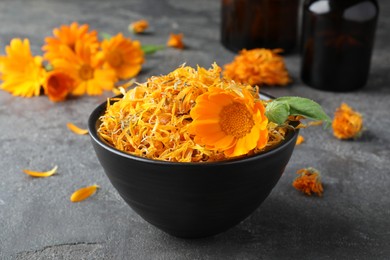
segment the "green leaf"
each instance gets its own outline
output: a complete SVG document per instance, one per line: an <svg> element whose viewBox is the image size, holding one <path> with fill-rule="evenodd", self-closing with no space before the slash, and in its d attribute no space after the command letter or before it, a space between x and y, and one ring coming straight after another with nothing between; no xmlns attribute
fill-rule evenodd
<svg viewBox="0 0 390 260"><path fill-rule="evenodd" d="M324 111L320 105L314 101L306 98L298 97L281 97L271 101L267 106L266 111L266 115L270 121L274 122L278 124L283 124L289 115L300 116L310 119L314 120L323 121L325 127L329 127L331 123L331 119ZM286 108L288 109L286 117Z"/></svg>
<svg viewBox="0 0 390 260"><path fill-rule="evenodd" d="M284 102L272 101L267 105L265 114L268 119L273 122L278 124L279 125L283 124L287 119L289 115L289 108L288 104Z"/></svg>
<svg viewBox="0 0 390 260"><path fill-rule="evenodd" d="M108 40L112 38L112 35L104 32L101 32L100 34L101 38Z"/></svg>
<svg viewBox="0 0 390 260"><path fill-rule="evenodd" d="M159 50L163 49L166 47L163 45L142 45L141 48L146 55L155 53L156 52Z"/></svg>

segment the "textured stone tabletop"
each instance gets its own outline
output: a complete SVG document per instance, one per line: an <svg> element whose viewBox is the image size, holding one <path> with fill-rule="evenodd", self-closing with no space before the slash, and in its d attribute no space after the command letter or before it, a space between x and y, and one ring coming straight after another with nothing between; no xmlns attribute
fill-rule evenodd
<svg viewBox="0 0 390 260"><path fill-rule="evenodd" d="M342 101L350 104L364 116L365 131L360 139L353 141L341 141L333 137L331 131L324 131L319 127L304 129L301 133L307 141L296 149L281 179L268 198L251 216L235 227L222 234L205 239L187 240L172 237L146 223L121 199L106 177L94 153L89 137L74 135L65 127L68 121L86 128L88 116L94 108L112 94L108 92L101 96L93 97L86 96L61 103L52 103L44 96L27 99L12 96L0 90L0 259L390 259L390 70L390 1L380 1L381 10L369 81L366 87L357 92L340 94L318 91L303 85L298 77L300 59L297 53L286 57L287 67L295 82L289 87L262 88L263 91L275 96L296 95L315 99L331 116ZM2 54L12 38L29 38L34 55L40 55L45 36L50 35L53 28L76 21L89 24L92 29L112 34L121 32L146 44L165 44L170 32L183 32L186 50L166 49L146 57L147 61L137 79L140 83L150 76L167 73L183 63L208 67L215 61L222 66L231 61L235 55L223 48L219 41L220 1L118 0L103 1L93 0L1 0L0 5L0 45ZM296 170L310 166L321 170L325 192L321 198L304 196L291 186ZM70 203L69 196L77 188L96 183L102 187L94 196L80 203ZM149 20L151 27L149 34L134 36L127 31L128 23L143 18ZM49 178L35 179L23 174L22 169L49 169L58 164L58 174Z"/></svg>

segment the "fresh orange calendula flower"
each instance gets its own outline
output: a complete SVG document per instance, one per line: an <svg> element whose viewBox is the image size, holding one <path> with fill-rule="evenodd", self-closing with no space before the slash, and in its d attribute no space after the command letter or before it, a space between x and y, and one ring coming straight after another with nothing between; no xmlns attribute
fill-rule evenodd
<svg viewBox="0 0 390 260"><path fill-rule="evenodd" d="M340 139L349 139L358 137L361 133L363 128L363 120L361 114L355 111L349 106L345 103L342 103L340 107L336 110L334 118L332 124L333 132L334 136Z"/></svg>
<svg viewBox="0 0 390 260"><path fill-rule="evenodd" d="M323 187L321 181L320 172L314 168L310 167L301 169L296 172L296 173L300 175L294 180L292 185L298 190L299 190L305 194L311 196L312 193L314 193L318 195L318 196L322 196L323 191Z"/></svg>
<svg viewBox="0 0 390 260"><path fill-rule="evenodd" d="M242 90L242 97L235 92L215 87L211 87L207 92L199 96L195 101L195 105L191 110L190 114L193 120L189 129L191 134L195 136L195 142L201 145L206 145L208 148L223 151L226 156L231 157L243 155L256 148L261 149L266 146L268 138L268 132L267 128L268 120L264 115L265 109L262 102L255 102L251 93L245 89Z"/></svg>
<svg viewBox="0 0 390 260"><path fill-rule="evenodd" d="M63 25L60 27L53 30L54 37L46 37L45 40L46 44L41 48L44 52L44 58L51 62L53 62L55 59L64 58L65 53L62 52L62 46L66 46L75 52L76 43L80 41L90 48L92 52L96 52L98 50L99 44L97 33L95 30L89 32L89 26L86 24L80 25L76 22L74 22L69 25Z"/></svg>
<svg viewBox="0 0 390 260"><path fill-rule="evenodd" d="M183 33L177 34L175 34L171 33L169 38L167 42L167 46L180 49L184 49L183 36L184 36Z"/></svg>
<svg viewBox="0 0 390 260"><path fill-rule="evenodd" d="M137 34L142 33L149 27L149 24L147 20L142 19L134 22L129 25L129 30Z"/></svg>
<svg viewBox="0 0 390 260"><path fill-rule="evenodd" d="M302 135L298 135L296 142L296 145L298 145L302 144L305 140L305 139Z"/></svg>
<svg viewBox="0 0 390 260"><path fill-rule="evenodd" d="M108 40L104 40L101 45L102 52L105 61L105 65L114 70L115 70L116 74L119 79L127 79L135 76L141 71L144 60L144 54L141 48L141 45L139 41L133 41L129 38L124 37L123 34L120 33L113 37Z"/></svg>
<svg viewBox="0 0 390 260"><path fill-rule="evenodd" d="M23 172L30 176L34 177L38 177L43 178L51 176L57 172L58 167L56 165L54 168L50 170L45 172L36 171L26 170L28 169L23 170Z"/></svg>
<svg viewBox="0 0 390 260"><path fill-rule="evenodd" d="M67 125L68 129L72 131L74 133L79 135L83 135L88 134L88 130L86 129L84 129L80 128L72 123L68 122Z"/></svg>
<svg viewBox="0 0 390 260"><path fill-rule="evenodd" d="M70 92L73 90L75 81L67 74L63 72L54 70L48 73L44 82L43 86L45 93L51 101L55 102L64 101Z"/></svg>
<svg viewBox="0 0 390 260"><path fill-rule="evenodd" d="M261 48L248 50L242 50L234 59L231 63L225 65L223 74L226 78L231 79L237 82L242 83L261 86L262 85L286 85L291 81L289 76L282 56L278 54L283 50L279 49L272 50Z"/></svg>
<svg viewBox="0 0 390 260"><path fill-rule="evenodd" d="M32 56L30 48L30 43L28 39L23 40L16 38L10 41L10 45L5 48L6 55L0 57L0 78L3 82L1 83L0 88L16 96L31 97L40 95L41 86L45 78L46 72L42 65L42 58L39 56Z"/></svg>
<svg viewBox="0 0 390 260"><path fill-rule="evenodd" d="M79 202L84 200L88 198L94 194L97 190L99 188L101 188L97 185L95 184L93 185L81 188L77 190L72 194L70 198L71 202Z"/></svg>
<svg viewBox="0 0 390 260"><path fill-rule="evenodd" d="M116 74L114 70L110 68L102 68L102 61L100 57L97 53L92 52L90 46L81 42L76 42L75 51L72 51L69 47L63 46L60 48L65 57L61 59L56 59L53 61L53 65L56 70L61 71L73 78L75 81L75 86L71 93L76 96L85 94L92 95L98 95L102 94L103 90L110 90L113 88L116 81Z"/></svg>

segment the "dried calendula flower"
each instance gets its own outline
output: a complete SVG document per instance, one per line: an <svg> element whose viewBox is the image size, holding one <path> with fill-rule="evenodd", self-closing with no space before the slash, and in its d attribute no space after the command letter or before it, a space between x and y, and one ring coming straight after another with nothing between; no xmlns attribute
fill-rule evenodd
<svg viewBox="0 0 390 260"><path fill-rule="evenodd" d="M101 188L97 185L95 184L93 185L81 188L77 190L72 194L70 198L71 202L79 202L84 200L91 196L96 192L98 188Z"/></svg>
<svg viewBox="0 0 390 260"><path fill-rule="evenodd" d="M30 176L35 177L40 177L42 178L51 176L57 172L58 167L56 165L54 168L50 170L45 172L33 171L25 169L24 168L23 172Z"/></svg>
<svg viewBox="0 0 390 260"><path fill-rule="evenodd" d="M349 106L346 103L342 103L340 107L336 110L334 118L332 123L333 133L336 138L343 139L348 139L355 138L359 137L363 128L363 120L361 114L355 111Z"/></svg>
<svg viewBox="0 0 390 260"><path fill-rule="evenodd" d="M298 145L302 144L305 140L305 139L302 135L298 135L296 142L296 145Z"/></svg>
<svg viewBox="0 0 390 260"><path fill-rule="evenodd" d="M74 133L79 135L83 135L88 134L88 130L87 129L83 129L78 127L72 123L68 122L67 125L68 129L72 131Z"/></svg>
<svg viewBox="0 0 390 260"><path fill-rule="evenodd" d="M137 34L142 33L149 27L149 24L147 20L142 19L134 22L129 25L129 31L130 31Z"/></svg>
<svg viewBox="0 0 390 260"><path fill-rule="evenodd" d="M286 85L291 81L284 63L283 57L278 54L283 51L280 49L271 50L262 48L257 48L259 49L245 50L245 49L240 52L231 63L225 65L223 74L227 78L240 83L246 83L253 86L256 85L260 86L263 85Z"/></svg>
<svg viewBox="0 0 390 260"><path fill-rule="evenodd" d="M312 193L316 193L319 196L321 196L323 191L323 187L321 181L320 173L317 169L310 167L301 169L296 172L296 173L300 175L293 181L293 187L307 195L311 196Z"/></svg>
<svg viewBox="0 0 390 260"><path fill-rule="evenodd" d="M175 34L171 33L169 38L167 42L167 46L180 49L184 49L183 37L183 33L177 34Z"/></svg>

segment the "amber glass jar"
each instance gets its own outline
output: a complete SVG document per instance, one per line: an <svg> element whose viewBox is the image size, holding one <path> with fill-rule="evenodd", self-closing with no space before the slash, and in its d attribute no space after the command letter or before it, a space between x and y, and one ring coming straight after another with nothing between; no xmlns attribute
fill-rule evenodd
<svg viewBox="0 0 390 260"><path fill-rule="evenodd" d="M232 51L236 52L242 49L265 48L282 48L286 54L292 51L296 45L297 37L297 26L299 6L299 0L222 0L221 13L221 41L224 46Z"/></svg>
<svg viewBox="0 0 390 260"><path fill-rule="evenodd" d="M314 88L336 92L351 91L361 88L366 84L368 77L376 27L379 10L376 0L305 0L303 10L301 52L302 56L301 77L304 83Z"/></svg>

